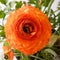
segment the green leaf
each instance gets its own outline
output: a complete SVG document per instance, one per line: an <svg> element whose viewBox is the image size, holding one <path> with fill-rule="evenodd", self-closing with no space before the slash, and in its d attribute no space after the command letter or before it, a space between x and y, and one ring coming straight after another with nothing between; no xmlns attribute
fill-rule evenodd
<svg viewBox="0 0 60 60"><path fill-rule="evenodd" d="M47 7L49 4L51 0L43 0L43 6Z"/></svg>
<svg viewBox="0 0 60 60"><path fill-rule="evenodd" d="M6 4L7 2L7 0L0 0L0 1L2 4Z"/></svg>
<svg viewBox="0 0 60 60"><path fill-rule="evenodd" d="M49 5L45 5L46 8L47 6L47 14L46 12L47 16L49 16L51 11L51 7L54 1L55 0L48 0L51 2L49 2L46 0L46 3L44 3ZM49 3L50 4L48 4L48 3Z"/></svg>
<svg viewBox="0 0 60 60"><path fill-rule="evenodd" d="M24 58L21 60L30 60L28 58Z"/></svg>
<svg viewBox="0 0 60 60"><path fill-rule="evenodd" d="M58 35L53 34L50 39L49 44L48 42L48 47L52 47L54 45L58 38Z"/></svg>
<svg viewBox="0 0 60 60"><path fill-rule="evenodd" d="M60 10L60 7L58 7L58 10Z"/></svg>
<svg viewBox="0 0 60 60"><path fill-rule="evenodd" d="M35 4L39 2L39 0L29 0L29 2L27 3L34 4Z"/></svg>
<svg viewBox="0 0 60 60"><path fill-rule="evenodd" d="M3 30L4 28L4 26L0 25L0 30Z"/></svg>
<svg viewBox="0 0 60 60"><path fill-rule="evenodd" d="M18 2L16 2L16 8L20 8L22 5L22 1Z"/></svg>
<svg viewBox="0 0 60 60"><path fill-rule="evenodd" d="M30 4L32 4L37 8L41 9L40 1L38 0L29 0L28 4L32 5Z"/></svg>
<svg viewBox="0 0 60 60"><path fill-rule="evenodd" d="M29 60L31 59L27 56L25 56L20 60Z"/></svg>
<svg viewBox="0 0 60 60"><path fill-rule="evenodd" d="M19 50L15 49L14 50L15 55L14 53L14 55L18 58L19 57L20 59L21 54Z"/></svg>
<svg viewBox="0 0 60 60"><path fill-rule="evenodd" d="M0 35L1 37L5 37L5 33L4 30L0 30Z"/></svg>
<svg viewBox="0 0 60 60"><path fill-rule="evenodd" d="M58 13L58 23L60 23L60 13Z"/></svg>
<svg viewBox="0 0 60 60"><path fill-rule="evenodd" d="M46 49L42 50L40 53L40 56L45 60L53 60L53 55L50 53L46 51L44 50Z"/></svg>
<svg viewBox="0 0 60 60"><path fill-rule="evenodd" d="M60 2L58 2L58 6L60 6Z"/></svg>
<svg viewBox="0 0 60 60"><path fill-rule="evenodd" d="M40 56L41 51L40 54L38 51L38 53L34 55L30 55L31 59L34 60L32 59L37 60L46 60L44 59Z"/></svg>
<svg viewBox="0 0 60 60"><path fill-rule="evenodd" d="M16 49L14 49L15 54L16 53L20 53L20 51Z"/></svg>
<svg viewBox="0 0 60 60"><path fill-rule="evenodd" d="M51 16L56 14L55 13L51 8L51 13L50 11Z"/></svg>
<svg viewBox="0 0 60 60"><path fill-rule="evenodd" d="M49 17L50 22L53 23L52 27L55 28L58 23L56 22L56 18L54 17Z"/></svg>
<svg viewBox="0 0 60 60"><path fill-rule="evenodd" d="M5 16L5 15L4 11L0 11L0 18L4 18Z"/></svg>
<svg viewBox="0 0 60 60"><path fill-rule="evenodd" d="M52 28L56 28L56 25L59 23L55 22L54 22Z"/></svg>
<svg viewBox="0 0 60 60"><path fill-rule="evenodd" d="M55 23L57 21L52 17L49 18L49 19L51 23Z"/></svg>
<svg viewBox="0 0 60 60"><path fill-rule="evenodd" d="M29 2L27 3L31 4L35 4L36 3L35 0L29 0Z"/></svg>

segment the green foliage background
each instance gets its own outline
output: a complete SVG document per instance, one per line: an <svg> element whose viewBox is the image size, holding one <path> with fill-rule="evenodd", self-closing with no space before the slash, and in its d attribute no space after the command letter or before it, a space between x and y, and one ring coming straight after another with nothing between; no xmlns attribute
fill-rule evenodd
<svg viewBox="0 0 60 60"><path fill-rule="evenodd" d="M9 14L10 13L14 10L19 8L23 5L26 4L24 5L28 4L26 5L32 5L41 10L48 16L49 20L51 23L53 28L52 29L52 35L49 43L48 46L47 45L44 49L37 53L33 55L27 56L26 56L18 51L19 50L14 49L16 50L12 50L14 51L14 55L16 56L18 60L60 60L59 56L60 58L60 2L58 2L58 6L56 11L52 10L51 7L54 1L55 0L30 0L27 2L22 2L22 0L18 1L14 1L14 0L8 3L8 0L0 0L0 5L1 3L4 7L5 5L4 9L2 9L0 8L0 18L2 20L1 24L2 23L0 26L0 43L3 42L4 42L4 45L9 45L9 44L5 42L6 37L5 36L4 27L4 23L7 19L6 15L7 17ZM43 11L42 9L43 7ZM57 27L57 31L56 29ZM1 7L3 6L0 6Z"/></svg>

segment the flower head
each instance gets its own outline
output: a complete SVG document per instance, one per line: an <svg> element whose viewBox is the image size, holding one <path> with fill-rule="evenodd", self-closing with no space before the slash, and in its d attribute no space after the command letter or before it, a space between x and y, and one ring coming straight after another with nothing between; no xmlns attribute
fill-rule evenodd
<svg viewBox="0 0 60 60"><path fill-rule="evenodd" d="M49 21L47 16L42 12L36 8L31 6L23 6L23 7L16 10L12 12L8 18L8 19L5 25L5 31L7 40L9 40L9 42L12 46L13 47L16 49L17 49L21 52L27 55L33 54L36 53L36 52L41 50L42 49L48 44L50 36L51 36L51 28L52 30L51 25Z"/></svg>

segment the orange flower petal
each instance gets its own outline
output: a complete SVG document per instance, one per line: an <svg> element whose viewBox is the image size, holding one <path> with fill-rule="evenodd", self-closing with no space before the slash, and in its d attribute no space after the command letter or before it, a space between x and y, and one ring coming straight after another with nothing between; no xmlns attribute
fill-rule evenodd
<svg viewBox="0 0 60 60"><path fill-rule="evenodd" d="M8 18L7 23L6 21L5 27L6 37L8 41L9 39L9 42L12 46L13 47L17 49L21 52L27 55L33 54L36 53L36 52L41 50L42 49L48 44L50 36L51 36L51 30L52 28L47 16L42 12L36 8L31 6L25 6L23 7L18 9L12 12Z"/></svg>
<svg viewBox="0 0 60 60"><path fill-rule="evenodd" d="M7 55L9 60L13 60L14 54L8 46L3 46L5 56L6 55Z"/></svg>

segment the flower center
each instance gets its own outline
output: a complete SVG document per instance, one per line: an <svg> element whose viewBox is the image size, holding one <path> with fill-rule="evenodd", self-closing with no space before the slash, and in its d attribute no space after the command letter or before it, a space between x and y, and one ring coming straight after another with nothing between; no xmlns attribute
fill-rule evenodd
<svg viewBox="0 0 60 60"><path fill-rule="evenodd" d="M23 31L28 34L32 33L34 29L34 28L31 24L27 23L23 26Z"/></svg>
<svg viewBox="0 0 60 60"><path fill-rule="evenodd" d="M28 39L34 36L35 34L36 36L37 31L37 27L35 23L33 21L27 20L23 20L22 22L17 25L17 29L19 30L15 30L20 32L17 32L20 38L21 37L25 39ZM18 29L18 27L19 27L19 28Z"/></svg>

